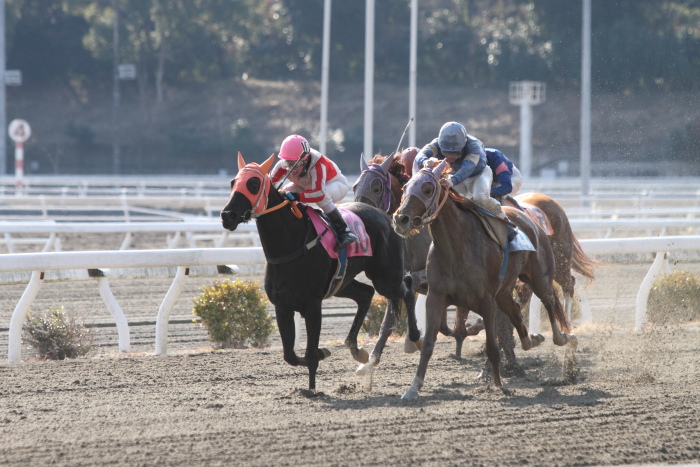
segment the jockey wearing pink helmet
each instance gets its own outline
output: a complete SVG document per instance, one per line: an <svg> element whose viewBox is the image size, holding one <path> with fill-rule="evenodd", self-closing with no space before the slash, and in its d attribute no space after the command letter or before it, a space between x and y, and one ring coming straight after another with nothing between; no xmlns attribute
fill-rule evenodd
<svg viewBox="0 0 700 467"><path fill-rule="evenodd" d="M342 249L357 239L345 222L335 203L343 199L349 190L348 181L334 162L311 147L304 137L295 134L287 137L282 143L279 153L280 160L272 169L270 176L273 183L277 183L286 176L289 182L283 189L296 200L306 203L315 203L330 219L337 233L338 249Z"/></svg>

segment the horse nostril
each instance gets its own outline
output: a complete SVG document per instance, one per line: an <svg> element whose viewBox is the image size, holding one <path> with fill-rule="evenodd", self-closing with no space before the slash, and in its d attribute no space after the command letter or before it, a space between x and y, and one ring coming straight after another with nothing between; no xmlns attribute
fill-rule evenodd
<svg viewBox="0 0 700 467"><path fill-rule="evenodd" d="M394 216L394 221L396 225L407 225L408 223L408 216L404 215L397 215L399 216Z"/></svg>

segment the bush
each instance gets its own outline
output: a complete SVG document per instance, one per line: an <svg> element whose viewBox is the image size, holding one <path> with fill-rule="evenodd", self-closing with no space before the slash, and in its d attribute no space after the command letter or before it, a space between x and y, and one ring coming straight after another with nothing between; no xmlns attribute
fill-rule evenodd
<svg viewBox="0 0 700 467"><path fill-rule="evenodd" d="M240 280L232 281L228 279L222 281L214 281L213 285L201 287L203 293L194 299L193 313L200 319L195 321L207 328L211 340L221 348L228 348L263 347L269 344L269 337L276 328L272 318L266 310L268 301L257 282L244 282Z"/></svg>
<svg viewBox="0 0 700 467"><path fill-rule="evenodd" d="M365 320L362 325L362 331L371 336L378 336L380 331L382 321L385 314L387 301L385 297L376 295L373 298ZM401 301L401 311L396 321L394 332L400 336L404 335L407 331L406 312L404 303Z"/></svg>
<svg viewBox="0 0 700 467"><path fill-rule="evenodd" d="M663 275L656 281L649 295L647 311L648 321L655 324L674 324L683 323L700 319L700 276L694 275L686 271L676 271L670 274Z"/></svg>
<svg viewBox="0 0 700 467"><path fill-rule="evenodd" d="M44 359L61 360L86 356L91 349L93 337L92 330L85 328L83 324L78 324L73 316L68 316L64 311L63 307L58 308L49 308L45 314L34 317L30 309L23 327L25 339L35 350L38 357Z"/></svg>

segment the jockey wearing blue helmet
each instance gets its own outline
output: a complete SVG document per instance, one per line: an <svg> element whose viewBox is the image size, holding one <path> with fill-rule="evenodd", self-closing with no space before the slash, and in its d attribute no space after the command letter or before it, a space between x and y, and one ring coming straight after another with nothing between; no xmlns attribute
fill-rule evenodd
<svg viewBox="0 0 700 467"><path fill-rule="evenodd" d="M454 187L455 191L466 198L470 199L481 207L497 217L508 220L499 202L489 195L494 175L488 164L483 143L475 137L467 133L465 127L457 122L447 122L441 128L438 137L421 149L414 161L413 174L422 168L434 168L442 159L446 159L452 171L444 182L447 188ZM507 221L508 241L512 240L517 232Z"/></svg>

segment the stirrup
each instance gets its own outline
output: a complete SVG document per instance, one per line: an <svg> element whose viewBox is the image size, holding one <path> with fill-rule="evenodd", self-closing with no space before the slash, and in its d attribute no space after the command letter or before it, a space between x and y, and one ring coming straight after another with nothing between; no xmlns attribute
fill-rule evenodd
<svg viewBox="0 0 700 467"><path fill-rule="evenodd" d="M341 250L345 248L349 245L357 240L357 238L351 231L347 231L339 234L336 238L337 243L334 249L336 252Z"/></svg>

